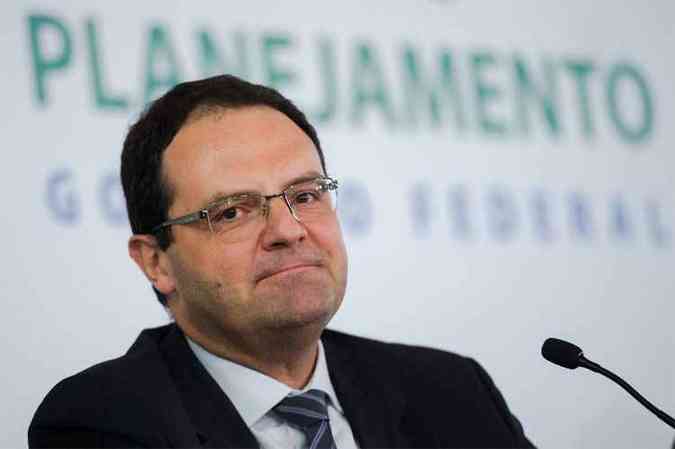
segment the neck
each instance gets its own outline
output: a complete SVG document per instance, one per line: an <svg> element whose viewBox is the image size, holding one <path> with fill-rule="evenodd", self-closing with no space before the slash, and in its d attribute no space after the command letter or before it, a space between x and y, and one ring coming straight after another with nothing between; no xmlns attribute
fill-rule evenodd
<svg viewBox="0 0 675 449"><path fill-rule="evenodd" d="M294 389L301 389L305 387L313 374L318 354L318 340L322 330L276 330L268 336L259 331L247 338L227 336L223 335L213 336L203 333L185 323L177 323L182 330L189 338L209 352L217 356L258 371L283 383Z"/></svg>

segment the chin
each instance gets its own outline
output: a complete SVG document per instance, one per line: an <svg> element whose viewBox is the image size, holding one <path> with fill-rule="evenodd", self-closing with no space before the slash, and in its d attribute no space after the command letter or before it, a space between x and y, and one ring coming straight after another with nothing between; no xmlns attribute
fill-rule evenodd
<svg viewBox="0 0 675 449"><path fill-rule="evenodd" d="M291 328L314 327L323 329L334 315L337 309L337 305L334 295L328 295L316 296L310 295L303 295L283 298L277 298L275 306L270 309L271 315L268 317L275 327L291 329Z"/></svg>
<svg viewBox="0 0 675 449"><path fill-rule="evenodd" d="M307 272L300 272L295 275L287 275L271 278L258 286L257 299L262 302L269 313L268 318L279 327L299 327L317 324L324 327L336 312L340 304L336 289L331 278L326 274L318 271L313 273Z"/></svg>
<svg viewBox="0 0 675 449"><path fill-rule="evenodd" d="M309 298L306 296L302 298L289 298L287 302L285 301L287 307L282 310L277 310L276 319L279 324L284 324L289 327L298 326L318 325L324 327L328 323L335 313L337 308L333 297Z"/></svg>

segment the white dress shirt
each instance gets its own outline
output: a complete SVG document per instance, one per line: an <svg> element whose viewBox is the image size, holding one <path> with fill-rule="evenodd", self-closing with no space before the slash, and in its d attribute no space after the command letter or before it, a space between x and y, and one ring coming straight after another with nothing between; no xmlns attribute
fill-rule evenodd
<svg viewBox="0 0 675 449"><path fill-rule="evenodd" d="M311 389L318 389L325 392L329 396L328 411L330 425L337 449L358 449L353 434L336 395L328 374L328 368L321 342L317 343L319 347L315 369L309 382L303 390L296 390L262 373L219 357L209 352L186 337L188 344L207 371L218 384L233 404L245 423L251 430L262 449L301 449L306 446L304 433L288 424L271 409L288 395L296 395Z"/></svg>

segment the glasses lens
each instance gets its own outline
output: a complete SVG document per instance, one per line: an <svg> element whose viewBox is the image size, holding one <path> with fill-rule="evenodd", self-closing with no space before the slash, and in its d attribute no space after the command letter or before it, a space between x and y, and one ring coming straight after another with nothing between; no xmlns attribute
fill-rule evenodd
<svg viewBox="0 0 675 449"><path fill-rule="evenodd" d="M305 220L331 213L335 210L337 203L337 183L328 179L319 179L312 181L305 182L293 186L287 190L286 194L289 201L299 218Z"/></svg>
<svg viewBox="0 0 675 449"><path fill-rule="evenodd" d="M231 235L236 238L236 233L246 229L246 225L254 221L255 218L261 215L263 200L261 195L253 193L246 193L227 198L222 203L215 205L208 209L208 217L209 225L213 233L218 234Z"/></svg>

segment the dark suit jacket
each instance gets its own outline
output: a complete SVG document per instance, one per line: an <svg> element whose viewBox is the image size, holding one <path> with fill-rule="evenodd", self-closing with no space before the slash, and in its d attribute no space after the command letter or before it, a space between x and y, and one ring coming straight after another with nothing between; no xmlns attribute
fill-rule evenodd
<svg viewBox="0 0 675 449"><path fill-rule="evenodd" d="M196 358L178 327L172 324L143 331L125 356L97 365L59 383L51 390L38 409L29 428L28 437L30 447L188 447L257 448L257 442L230 401ZM438 350L379 342L326 330L322 337L331 379L360 448L472 447L476 448L531 447L518 422L510 413L502 397L484 370L473 360Z"/></svg>

